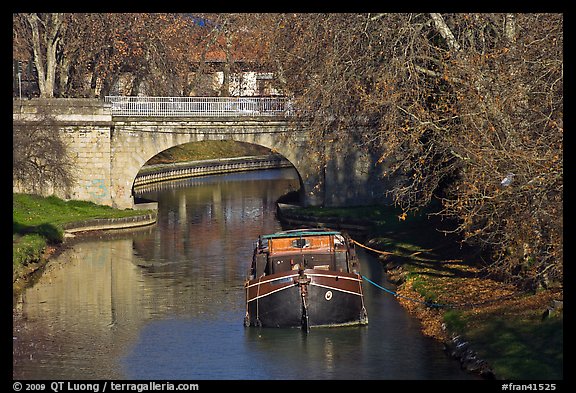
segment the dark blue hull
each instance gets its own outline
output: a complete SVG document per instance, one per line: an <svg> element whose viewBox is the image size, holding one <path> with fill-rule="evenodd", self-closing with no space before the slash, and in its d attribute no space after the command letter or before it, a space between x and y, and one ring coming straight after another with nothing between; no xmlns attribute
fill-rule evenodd
<svg viewBox="0 0 576 393"><path fill-rule="evenodd" d="M292 272L269 276L259 280L252 280L247 283L247 313L245 322L246 326L279 327L307 327L360 325L368 323L366 312L364 307L361 280L358 275L345 273L313 270L305 270L305 276L308 281L305 285L298 282L300 276Z"/></svg>

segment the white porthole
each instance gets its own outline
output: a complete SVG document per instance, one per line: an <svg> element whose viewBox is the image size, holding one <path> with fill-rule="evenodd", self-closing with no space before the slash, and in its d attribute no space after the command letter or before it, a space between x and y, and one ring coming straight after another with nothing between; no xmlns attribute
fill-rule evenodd
<svg viewBox="0 0 576 393"><path fill-rule="evenodd" d="M329 292L328 290L325 294L325 298L328 302L329 301L331 300L333 295L332 293L333 292L329 290Z"/></svg>

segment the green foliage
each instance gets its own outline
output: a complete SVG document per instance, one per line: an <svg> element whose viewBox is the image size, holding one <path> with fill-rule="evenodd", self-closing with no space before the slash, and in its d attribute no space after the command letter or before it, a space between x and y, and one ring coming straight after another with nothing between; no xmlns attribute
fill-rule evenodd
<svg viewBox="0 0 576 393"><path fill-rule="evenodd" d="M257 145L229 140L222 140L220 141L208 141L194 142L181 145L165 150L152 158L146 163L151 165L156 164L170 163L184 161L226 158L242 156L261 155L270 154L270 149Z"/></svg>
<svg viewBox="0 0 576 393"><path fill-rule="evenodd" d="M463 332L466 327L466 322L463 316L461 311L457 310L447 310L443 315L443 319L449 331L454 332Z"/></svg>
<svg viewBox="0 0 576 393"><path fill-rule="evenodd" d="M447 310L442 317L449 331L456 334L465 336L465 340L469 341L480 357L490 363L496 374L503 379L562 379L563 357L563 318L556 318L541 320L539 318L507 317L494 313L484 317L481 324L474 320L473 316L463 310Z"/></svg>
<svg viewBox="0 0 576 393"><path fill-rule="evenodd" d="M142 214L142 211L130 210L119 210L85 201L65 201L54 196L45 197L29 194L13 194L13 265L16 270L29 263L38 261L41 257L43 251L48 243L62 243L64 231L63 224L89 219L133 216Z"/></svg>
<svg viewBox="0 0 576 393"><path fill-rule="evenodd" d="M13 194L13 233L43 233L49 236L54 235L57 231L61 231L64 224L77 221L93 218L122 217L132 216L141 214L141 211L127 210L118 210L108 206L100 205L86 201L79 201L75 200L65 201L54 196L45 197L29 194ZM52 240L58 240L57 236ZM52 226L56 228L50 228Z"/></svg>
<svg viewBox="0 0 576 393"><path fill-rule="evenodd" d="M480 356L492 364L497 374L504 379L524 379L528 377L532 379L562 379L563 359L563 318L547 319L543 321L539 320L507 319L494 317L479 328L471 330L468 334Z"/></svg>
<svg viewBox="0 0 576 393"><path fill-rule="evenodd" d="M419 274L413 273L409 273L408 277L412 278L412 286L413 290L420 294L424 299L425 303L436 303L438 300L438 289L427 280Z"/></svg>
<svg viewBox="0 0 576 393"><path fill-rule="evenodd" d="M22 236L17 236L13 237L13 268L17 269L21 266L37 261L41 258L42 252L47 243L46 242L46 238L40 234L29 234Z"/></svg>

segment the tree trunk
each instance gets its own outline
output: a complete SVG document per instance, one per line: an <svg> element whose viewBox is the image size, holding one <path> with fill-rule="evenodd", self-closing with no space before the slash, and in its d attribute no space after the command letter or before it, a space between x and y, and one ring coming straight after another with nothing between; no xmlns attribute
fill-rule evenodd
<svg viewBox="0 0 576 393"><path fill-rule="evenodd" d="M449 46L450 50L456 51L460 51L460 46L449 27L446 24L444 20L440 14L436 13L430 13L432 18L435 26L438 31L446 41L448 46Z"/></svg>
<svg viewBox="0 0 576 393"><path fill-rule="evenodd" d="M61 61L59 76L59 96L67 96L69 90L69 78L71 67L71 61L67 58L63 58Z"/></svg>
<svg viewBox="0 0 576 393"><path fill-rule="evenodd" d="M516 26L516 16L513 14L506 14L505 19L505 25L504 30L505 36L508 42L512 48L513 50L516 42L517 29Z"/></svg>
<svg viewBox="0 0 576 393"><path fill-rule="evenodd" d="M230 36L226 36L226 40L225 51L226 58L223 70L223 83L222 83L220 96L227 97L230 95L230 85L231 67L232 59L231 54L232 40Z"/></svg>
<svg viewBox="0 0 576 393"><path fill-rule="evenodd" d="M59 42L61 37L60 32L60 28L62 24L63 14L59 13L54 13L46 15L46 21L42 20L36 13L26 14L26 19L31 27L32 35L32 42L34 61L38 74L38 80L40 96L49 98L54 97L55 82L57 63L56 55ZM44 27L44 33L41 37L40 26Z"/></svg>

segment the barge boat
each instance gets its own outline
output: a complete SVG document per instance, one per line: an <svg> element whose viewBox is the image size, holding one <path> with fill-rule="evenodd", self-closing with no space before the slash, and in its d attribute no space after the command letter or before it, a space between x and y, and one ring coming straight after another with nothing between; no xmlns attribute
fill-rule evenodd
<svg viewBox="0 0 576 393"><path fill-rule="evenodd" d="M253 255L248 278L244 283L246 307L245 326L272 327L299 327L307 331L311 327L327 327L357 325L366 325L368 321L362 289L362 278L353 240L341 232L323 229L297 229L259 236Z"/></svg>

